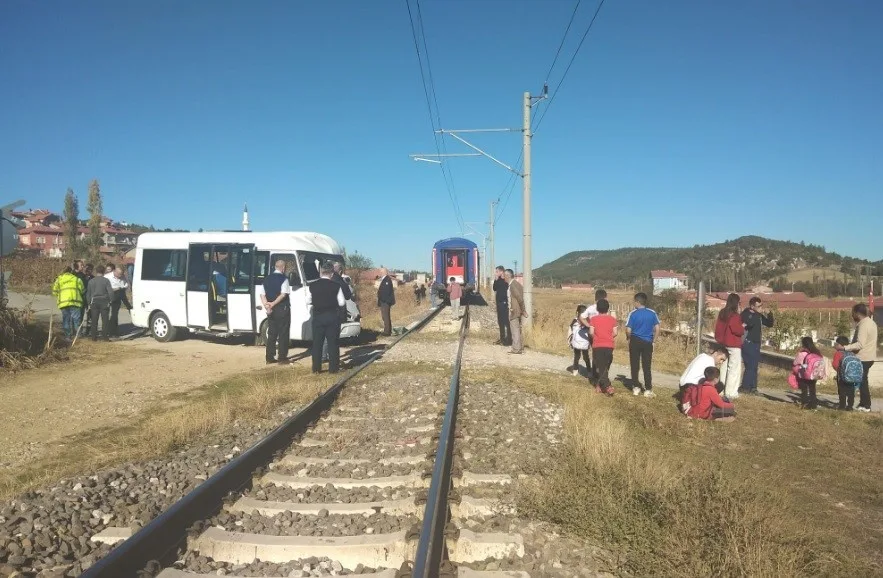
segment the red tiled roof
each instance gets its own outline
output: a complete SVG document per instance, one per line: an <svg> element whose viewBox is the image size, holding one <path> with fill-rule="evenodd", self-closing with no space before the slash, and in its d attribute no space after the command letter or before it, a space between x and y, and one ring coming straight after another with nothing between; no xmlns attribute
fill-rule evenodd
<svg viewBox="0 0 883 578"><path fill-rule="evenodd" d="M685 280L687 279L687 275L680 273L672 271L666 270L651 270L651 278L655 279L668 278L675 278Z"/></svg>
<svg viewBox="0 0 883 578"><path fill-rule="evenodd" d="M41 225L37 225L37 226L25 228L20 231L19 236L24 235L32 233L41 234L59 235L63 235L64 233L63 229L50 227Z"/></svg>

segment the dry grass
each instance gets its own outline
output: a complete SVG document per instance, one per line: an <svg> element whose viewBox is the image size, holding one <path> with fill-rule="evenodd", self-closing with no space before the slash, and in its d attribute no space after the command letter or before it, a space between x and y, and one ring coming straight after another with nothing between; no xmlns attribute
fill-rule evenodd
<svg viewBox="0 0 883 578"><path fill-rule="evenodd" d="M14 254L4 260L4 267L11 273L10 280L10 289L22 293L51 294L51 286L55 279L70 262L63 259L57 259Z"/></svg>
<svg viewBox="0 0 883 578"><path fill-rule="evenodd" d="M0 304L0 369L15 371L37 367L45 363L66 357L66 352L58 347L58 343L52 333L54 327L38 323L32 310L9 308Z"/></svg>
<svg viewBox="0 0 883 578"><path fill-rule="evenodd" d="M553 469L541 479L521 486L518 504L523 515L556 523L567 532L605 546L620 558L614 572L642 576L867 576L883 574L883 535L878 530L883 522L883 463L879 451L883 437L883 421L878 417L807 412L762 400L740 400L739 418L728 425L684 419L670 400L598 396L565 377L536 379L534 374L498 369L469 373L470 378L506 384L551 398L566 407L566 439Z"/></svg>
<svg viewBox="0 0 883 578"><path fill-rule="evenodd" d="M311 376L307 368L293 367L240 375L182 394L170 396L133 423L114 428L95 430L71 438L39 459L16 471L0 472L0 499L6 499L27 490L68 476L86 473L117 464L154 458L196 441L210 433L228 428L238 421L254 422L273 417L274 411L283 404L309 402L330 386L334 376Z"/></svg>

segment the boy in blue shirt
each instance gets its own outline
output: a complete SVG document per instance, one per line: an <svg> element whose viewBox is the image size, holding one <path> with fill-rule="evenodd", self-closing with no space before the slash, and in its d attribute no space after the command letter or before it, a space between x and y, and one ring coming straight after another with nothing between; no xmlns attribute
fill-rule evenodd
<svg viewBox="0 0 883 578"><path fill-rule="evenodd" d="M629 351L632 389L633 395L638 396L643 391L644 397L654 397L655 395L652 390L652 363L653 343L658 335L660 322L657 313L653 310L647 307L647 295L642 292L634 296L635 309L629 314L626 324L626 335L629 345ZM639 367L643 364L644 384L642 387L638 379Z"/></svg>

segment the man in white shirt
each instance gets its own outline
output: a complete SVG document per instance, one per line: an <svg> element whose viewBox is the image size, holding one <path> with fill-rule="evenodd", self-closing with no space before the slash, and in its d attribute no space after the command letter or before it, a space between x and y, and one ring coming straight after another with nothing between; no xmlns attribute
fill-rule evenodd
<svg viewBox="0 0 883 578"><path fill-rule="evenodd" d="M705 369L709 367L718 367L722 362L728 358L728 352L726 348L720 344L714 343L709 347L709 353L701 353L692 360L681 377L679 382L681 389L687 385L698 384L705 375Z"/></svg>
<svg viewBox="0 0 883 578"><path fill-rule="evenodd" d="M125 305L127 310L131 312L132 307L127 297L126 292L128 288L128 284L125 278L123 270L120 266L113 268L109 266L109 270L104 276L110 281L113 292L113 298L111 302L108 337L119 337L118 318L119 312L121 305Z"/></svg>

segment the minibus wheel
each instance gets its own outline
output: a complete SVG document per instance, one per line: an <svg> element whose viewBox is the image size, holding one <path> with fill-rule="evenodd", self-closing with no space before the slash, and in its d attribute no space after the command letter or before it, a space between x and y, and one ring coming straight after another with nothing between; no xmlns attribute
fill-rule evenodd
<svg viewBox="0 0 883 578"><path fill-rule="evenodd" d="M257 334L255 341L256 346L265 346L267 342L268 336L268 332L269 320L265 319L260 325L259 331Z"/></svg>
<svg viewBox="0 0 883 578"><path fill-rule="evenodd" d="M170 322L167 316L162 312L158 312L153 315L150 326L153 337L160 342L168 342L174 340L177 332L175 327Z"/></svg>

